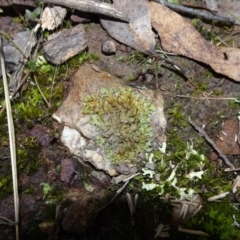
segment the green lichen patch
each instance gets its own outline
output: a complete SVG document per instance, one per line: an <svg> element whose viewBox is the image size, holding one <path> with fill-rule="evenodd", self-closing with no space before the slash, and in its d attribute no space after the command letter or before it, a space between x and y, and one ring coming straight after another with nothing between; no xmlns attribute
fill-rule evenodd
<svg viewBox="0 0 240 240"><path fill-rule="evenodd" d="M144 97L129 88L123 87L118 88L102 88L99 95L90 95L85 97L84 102L84 108L83 112L91 116L90 120L93 125L96 126L100 133L95 139L99 146L100 146L106 151L108 159L115 163L124 160L134 160L141 151L151 151L151 144L150 139L154 133L150 123L151 116L155 109L154 105Z"/></svg>

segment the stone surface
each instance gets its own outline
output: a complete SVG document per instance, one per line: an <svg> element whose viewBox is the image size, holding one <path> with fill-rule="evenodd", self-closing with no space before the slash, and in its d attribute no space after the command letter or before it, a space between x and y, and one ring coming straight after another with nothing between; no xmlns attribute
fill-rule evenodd
<svg viewBox="0 0 240 240"><path fill-rule="evenodd" d="M82 24L80 24L68 30L64 30L56 37L50 40L46 43L43 45L44 56L47 60L55 64L60 64L64 62L75 55L80 53L86 49L87 47L87 41L86 34L84 28Z"/></svg>
<svg viewBox="0 0 240 240"><path fill-rule="evenodd" d="M62 143L69 148L70 152L84 161L89 163L99 170L103 170L111 176L115 176L119 174L117 171L119 164L117 169L106 156L105 151L95 143L94 138L96 135L100 134L94 126L90 124L88 115L83 113L83 101L86 96L99 94L99 90L103 87L107 88L125 86L118 79L105 72L101 72L99 73L91 69L91 66L85 65L80 68L73 77L73 86L67 98L59 109L53 114L53 118L65 126L61 138ZM147 90L139 90L138 93L154 104L156 108L151 117L150 125L152 126L154 135L151 141L154 147L157 148L166 140L164 133L166 125L166 121L163 110L163 99L160 91L145 89ZM134 88L133 91L137 91ZM122 173L121 169L120 173Z"/></svg>
<svg viewBox="0 0 240 240"><path fill-rule="evenodd" d="M62 159L61 162L61 168L60 177L62 182L69 183L72 181L75 174L75 164L73 159L69 158L65 159Z"/></svg>
<svg viewBox="0 0 240 240"><path fill-rule="evenodd" d="M105 54L113 54L115 53L117 49L116 50L116 45L113 40L109 39L105 40L102 44L102 52Z"/></svg>
<svg viewBox="0 0 240 240"><path fill-rule="evenodd" d="M15 46L14 46L10 43L7 44L9 45L4 46L3 49L5 61L6 69L7 72L9 72L16 69L17 66L22 55L21 54ZM27 31L23 31L25 32L21 32L17 33L13 40L13 41L18 47L24 51L27 44L30 38L31 32ZM2 74L1 68L0 67L0 77Z"/></svg>

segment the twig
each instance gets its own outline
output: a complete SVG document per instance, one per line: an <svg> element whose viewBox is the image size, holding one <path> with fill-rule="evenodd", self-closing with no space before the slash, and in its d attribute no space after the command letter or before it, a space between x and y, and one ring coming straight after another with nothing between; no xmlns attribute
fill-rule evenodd
<svg viewBox="0 0 240 240"><path fill-rule="evenodd" d="M163 57L158 54L157 55L153 55L148 57L147 60L150 58L154 58L158 60L159 61L160 59L164 61L169 64L173 65L177 70L183 72L181 73L187 74L189 73L189 69L186 69L181 66L179 65L181 64L176 63L169 58L167 56L167 59L165 54L165 57Z"/></svg>
<svg viewBox="0 0 240 240"><path fill-rule="evenodd" d="M220 158L224 160L225 164L229 166L230 168L235 169L235 168L231 162L230 164L230 161L228 159L215 144L209 137L206 132L202 128L198 126L193 122L189 119L188 121L190 124L191 125L198 131L200 135L204 137L205 139L212 147L218 154Z"/></svg>
<svg viewBox="0 0 240 240"><path fill-rule="evenodd" d="M15 90L22 78L23 69L27 63L27 59L25 58L20 58L19 61L19 63L16 69L13 74L12 74L10 78L9 85L10 92L16 91ZM29 40L26 45L24 49L24 53L27 58L29 58L30 55L33 47L34 47L36 43L36 40L33 29L31 32L31 34Z"/></svg>
<svg viewBox="0 0 240 240"><path fill-rule="evenodd" d="M0 35L0 57L2 73L4 89L5 98L7 114L7 118L9 135L10 150L11 156L12 177L13 185L14 206L15 218L16 225L15 226L16 235L16 239L19 240L19 204L18 185L17 172L16 153L16 149L15 134L11 106L9 94L8 85L6 74L5 66L2 49L2 38Z"/></svg>
<svg viewBox="0 0 240 240"><path fill-rule="evenodd" d="M227 168L223 171L226 172L231 172L235 171L233 172L240 171L240 168L234 168L236 169L228 168Z"/></svg>
<svg viewBox="0 0 240 240"><path fill-rule="evenodd" d="M206 200L209 202L212 202L223 198L227 196L227 194L228 196L230 192L223 192L225 193L221 193L217 195L210 197Z"/></svg>
<svg viewBox="0 0 240 240"><path fill-rule="evenodd" d="M130 181L131 180L129 180L125 182L123 186L119 189L112 199L106 204L97 210L95 211L98 212L102 210L112 203L117 197L118 196L119 196L122 191L123 191Z"/></svg>
<svg viewBox="0 0 240 240"><path fill-rule="evenodd" d="M27 79L30 73L26 73L21 82L18 86L16 90L15 88L15 91L11 93L10 97L11 101L13 98L25 82ZM6 107L5 102L4 102L1 110L0 111L0 115L5 111Z"/></svg>
<svg viewBox="0 0 240 240"><path fill-rule="evenodd" d="M202 11L201 10L193 9L186 7L174 4L168 3L167 1L163 1L163 5L164 5L170 8L175 11L186 14L187 12L187 14L208 20L212 20L217 21L228 24L235 24L235 19L233 18L227 18L219 16ZM158 3L161 1L157 0L153 0L153 1Z"/></svg>
<svg viewBox="0 0 240 240"><path fill-rule="evenodd" d="M0 224L11 225L16 225L16 223L9 219L5 217L1 216L0 215L0 219L4 221L1 221Z"/></svg>
<svg viewBox="0 0 240 240"><path fill-rule="evenodd" d="M49 109L51 106L51 104L49 103L41 90L40 86L39 85L35 75L33 74L34 79L39 92L41 95L43 99L47 105Z"/></svg>
<svg viewBox="0 0 240 240"><path fill-rule="evenodd" d="M48 240L53 240L58 239L58 235L60 231L61 227L60 228L61 224L61 219L62 215L61 210L61 206L59 203L56 207L56 208L55 218L54 225L50 234Z"/></svg>
<svg viewBox="0 0 240 240"><path fill-rule="evenodd" d="M184 228L180 225L178 227L178 231L183 232L194 235L202 236L207 237L211 236L210 235L202 231L197 230L193 230Z"/></svg>
<svg viewBox="0 0 240 240"><path fill-rule="evenodd" d="M206 97L208 96L204 97L197 97L185 95L176 95L172 97L174 97L187 98L201 100L231 100L236 101L237 99L238 98L223 97Z"/></svg>
<svg viewBox="0 0 240 240"><path fill-rule="evenodd" d="M239 147L240 145L240 120L239 116L237 117L238 121L238 131L237 140Z"/></svg>
<svg viewBox="0 0 240 240"><path fill-rule="evenodd" d="M126 187L130 181L132 179L138 175L140 174L138 173L136 173L132 175L123 181L125 182L121 188L117 190L117 191L113 198L106 204L97 210L95 211L98 212L102 210L112 203L121 193Z"/></svg>
<svg viewBox="0 0 240 240"><path fill-rule="evenodd" d="M89 12L99 14L105 15L111 17L127 22L129 22L129 20L124 16L122 12L120 12L117 10L110 4L105 3L101 2L97 2L89 0L43 0L39 0L37 1L48 3L57 4L55 5L60 5L75 9L85 12Z"/></svg>

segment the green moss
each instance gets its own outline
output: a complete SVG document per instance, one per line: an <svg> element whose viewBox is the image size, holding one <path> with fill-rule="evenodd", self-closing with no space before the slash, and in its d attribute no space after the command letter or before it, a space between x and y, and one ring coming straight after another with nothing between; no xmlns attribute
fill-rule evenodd
<svg viewBox="0 0 240 240"><path fill-rule="evenodd" d="M46 204L49 205L55 205L61 202L62 203L64 197L63 196L63 190L59 188L59 186L50 185L47 183L43 182L39 184L42 189L43 199L44 199Z"/></svg>
<svg viewBox="0 0 240 240"><path fill-rule="evenodd" d="M127 77L126 81L129 82L130 82L136 79L136 73L132 73Z"/></svg>
<svg viewBox="0 0 240 240"><path fill-rule="evenodd" d="M194 95L198 95L201 94L206 91L208 87L208 83L204 81L201 81L197 83L197 87L194 93Z"/></svg>
<svg viewBox="0 0 240 240"><path fill-rule="evenodd" d="M239 230L239 226L237 226L240 222L240 215L239 210L235 207L228 201L224 201L205 204L201 212L193 218L192 218L188 224L189 227L207 232L211 237L211 239L229 240L232 239L240 239ZM235 226L234 224L234 220L236 220Z"/></svg>
<svg viewBox="0 0 240 240"><path fill-rule="evenodd" d="M179 103L174 103L172 107L169 108L167 112L170 118L171 124L174 126L178 126L185 127L187 125L187 121L185 116L184 115L182 107L183 106Z"/></svg>
<svg viewBox="0 0 240 240"><path fill-rule="evenodd" d="M236 100L235 101L233 100L228 100L228 105L232 110L236 110L239 109L240 101L240 96L236 96Z"/></svg>
<svg viewBox="0 0 240 240"><path fill-rule="evenodd" d="M26 93L26 97L25 95L24 98L17 100L13 106L14 106L14 113L18 120L24 120L24 122L32 121L33 120L39 118L41 118L46 114L47 110L44 105L42 106L42 104L43 100L41 95L36 87L29 87L29 88ZM40 105L41 106L43 107L41 109Z"/></svg>
<svg viewBox="0 0 240 240"><path fill-rule="evenodd" d="M101 88L99 96L95 95L87 96L84 100L84 114L91 114L91 123L96 126L101 134L96 137L96 141L106 152L109 159L113 162L123 161L128 159L131 160L135 159L142 150L151 151L151 146L150 139L153 134L152 128L150 125L150 119L152 114L156 107L144 97L129 88L123 87L117 88Z"/></svg>
<svg viewBox="0 0 240 240"><path fill-rule="evenodd" d="M232 180L222 171L217 170L206 157L201 154L199 149L205 148L205 144L197 138L197 145L192 143L196 141L195 140L187 142L186 140L179 136L177 130L168 130L168 143L166 153L162 153L161 151L155 151L151 160L155 163L156 168L152 179L149 174L146 176L136 177L135 180L141 182L142 188L147 190L149 198L152 198L158 196L164 196L169 193L171 197L182 198L188 197L198 194L202 197L203 203L202 202L203 207L198 214L185 223L183 224L185 228L204 231L210 235L212 239L239 239L240 217L239 208L233 205L230 201L229 197L225 197L224 199L210 203L206 199L224 192L231 191L232 185ZM171 231L170 236L174 235L174 237L182 234ZM154 179L157 173L160 177L160 181ZM188 239L195 239L197 237L191 238ZM203 185L204 187L204 191L202 191ZM200 237L198 239L206 239ZM198 153L195 149L199 150Z"/></svg>
<svg viewBox="0 0 240 240"><path fill-rule="evenodd" d="M1 199L7 196L7 194L8 194L12 193L13 189L12 182L12 178L10 169L9 169L8 173L2 174L0 174L0 199Z"/></svg>
<svg viewBox="0 0 240 240"><path fill-rule="evenodd" d="M40 149L34 138L30 137L21 137L23 138L18 137L17 140L17 167L18 175L25 174L29 175L30 174L37 170L41 164L40 157ZM0 199L7 196L7 194L12 193L12 177L11 166L10 161L8 162L5 161L0 164L1 173L0 174ZM19 188L21 187L20 185Z"/></svg>
<svg viewBox="0 0 240 240"><path fill-rule="evenodd" d="M47 100L50 103L51 107L47 106L45 101L44 101L42 96L37 87L33 81L30 82L27 89L24 93L23 96L14 100L13 105L14 118L19 122L30 123L36 120L40 120L45 118L50 115L56 108L60 106L62 100L62 96L64 88L63 82L57 82L58 78L53 81L54 76L47 72L43 73L39 71L36 74L40 88L44 96Z"/></svg>
<svg viewBox="0 0 240 240"><path fill-rule="evenodd" d="M37 170L41 164L40 157L40 148L39 146L33 137L26 137L24 138L18 139L17 150L17 167L20 174L24 173L29 174Z"/></svg>
<svg viewBox="0 0 240 240"><path fill-rule="evenodd" d="M67 61L67 65L72 69L74 69L80 66L87 61L95 60L99 60L101 58L98 55L94 54L90 54L86 51L83 52L73 57Z"/></svg>
<svg viewBox="0 0 240 240"><path fill-rule="evenodd" d="M153 173L153 177L145 174L145 178L138 179L142 182L142 188L148 190L154 189L154 191L161 195L169 194L178 198L190 197L201 192L202 186L205 186L206 191L203 195L205 199L223 192L230 191L231 187L231 183L222 172L216 171L214 167L205 156L194 149L201 149L200 143L194 144L190 140L189 142L181 138L176 131L170 131L168 134L168 143L166 153L163 153L159 150L152 153L152 160L155 164L156 168ZM160 182L153 178L157 173L160 177ZM146 159L149 159L150 154Z"/></svg>
<svg viewBox="0 0 240 240"><path fill-rule="evenodd" d="M117 60L121 62L126 62L130 64L131 64L142 61L143 59L144 61L145 56L142 52L138 51L133 52L135 53L130 54L126 57L118 57L118 59Z"/></svg>
<svg viewBox="0 0 240 240"><path fill-rule="evenodd" d="M213 91L212 95L215 96L223 96L224 95L224 91L221 89L217 89Z"/></svg>

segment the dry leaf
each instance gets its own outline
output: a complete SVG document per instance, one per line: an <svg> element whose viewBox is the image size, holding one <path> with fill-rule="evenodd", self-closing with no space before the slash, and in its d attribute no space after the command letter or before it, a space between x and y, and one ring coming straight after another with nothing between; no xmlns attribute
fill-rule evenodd
<svg viewBox="0 0 240 240"><path fill-rule="evenodd" d="M237 81L240 81L240 70L239 66L240 62L240 49L232 48L227 48L215 46L210 43L203 38L191 24L178 14L171 10L159 4L152 2L149 3L149 8L151 15L152 26L156 29L160 37L162 46L165 51L171 52L188 57L207 64L211 66L216 72L223 74Z"/></svg>
<svg viewBox="0 0 240 240"><path fill-rule="evenodd" d="M236 22L236 24L240 24L240 18L239 20L240 12L240 1L238 0L227 0L229 1L223 0L219 0L217 1L218 9L217 15L225 17L234 17Z"/></svg>
<svg viewBox="0 0 240 240"><path fill-rule="evenodd" d="M45 8L41 17L41 26L43 30L48 29L48 30L52 30L58 27L62 22L66 15L67 11L66 9L61 7L56 6L51 8L47 7Z"/></svg>
<svg viewBox="0 0 240 240"><path fill-rule="evenodd" d="M216 0L205 0L208 10L209 9L214 12L217 12L218 10L218 6L216 2Z"/></svg>
<svg viewBox="0 0 240 240"><path fill-rule="evenodd" d="M102 17L101 19L101 23L111 36L121 42L132 47L133 48L138 50L146 54L150 55L155 53L155 39L151 27L149 12L147 4L145 0L124 0L120 1L118 0L114 0L113 6L118 10L122 12L129 19L129 23L113 21Z"/></svg>

